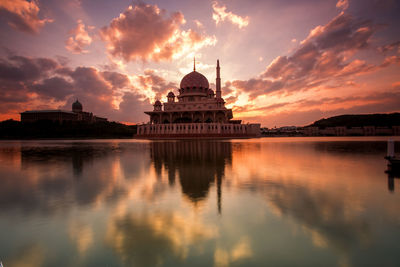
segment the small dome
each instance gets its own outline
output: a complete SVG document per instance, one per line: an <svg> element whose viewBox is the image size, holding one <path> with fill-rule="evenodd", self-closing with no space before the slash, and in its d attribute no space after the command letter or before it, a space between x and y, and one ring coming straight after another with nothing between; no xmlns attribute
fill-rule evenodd
<svg viewBox="0 0 400 267"><path fill-rule="evenodd" d="M82 111L83 108L81 103L77 100L72 104L72 110L75 111Z"/></svg>
<svg viewBox="0 0 400 267"><path fill-rule="evenodd" d="M162 103L158 100L156 101L155 102L154 106L162 106Z"/></svg>
<svg viewBox="0 0 400 267"><path fill-rule="evenodd" d="M209 83L206 77L200 73L195 71L192 72L184 76L180 84L180 88L185 88L189 87L190 88L194 87L198 88L202 87L203 88L209 88Z"/></svg>
<svg viewBox="0 0 400 267"><path fill-rule="evenodd" d="M211 89L209 89L208 92L209 95L214 95L214 91Z"/></svg>
<svg viewBox="0 0 400 267"><path fill-rule="evenodd" d="M170 91L167 96L168 97L175 97L174 93L171 91Z"/></svg>

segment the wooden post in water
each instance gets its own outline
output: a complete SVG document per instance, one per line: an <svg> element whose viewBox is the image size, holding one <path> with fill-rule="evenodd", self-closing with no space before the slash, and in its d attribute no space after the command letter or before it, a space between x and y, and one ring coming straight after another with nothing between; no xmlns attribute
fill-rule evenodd
<svg viewBox="0 0 400 267"><path fill-rule="evenodd" d="M394 147L394 141L392 140L388 140L387 147L387 157L389 158L393 158L395 154Z"/></svg>

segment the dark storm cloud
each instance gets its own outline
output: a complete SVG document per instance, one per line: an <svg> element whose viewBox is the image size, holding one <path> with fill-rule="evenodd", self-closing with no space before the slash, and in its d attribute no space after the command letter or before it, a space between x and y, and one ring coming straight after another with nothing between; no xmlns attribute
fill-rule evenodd
<svg viewBox="0 0 400 267"><path fill-rule="evenodd" d="M114 86L112 87L121 88L122 88L129 85L130 83L129 79L126 75L118 73L119 72L105 71L103 73L102 71L102 76L109 82Z"/></svg>
<svg viewBox="0 0 400 267"><path fill-rule="evenodd" d="M36 92L43 96L44 96L58 100L64 100L66 96L67 96L74 92L74 88L72 84L61 77L51 77L53 78L44 79L41 83L35 84L30 88L31 90Z"/></svg>
<svg viewBox="0 0 400 267"><path fill-rule="evenodd" d="M59 64L54 60L46 58L32 58L20 56L10 56L6 59L0 59L0 80L19 82L25 82L33 80L38 79L45 76L50 71L54 70Z"/></svg>
<svg viewBox="0 0 400 267"><path fill-rule="evenodd" d="M91 67L78 67L69 75L73 80L74 86L78 91L92 95L110 94L112 89L110 86L102 76L100 72L96 69Z"/></svg>

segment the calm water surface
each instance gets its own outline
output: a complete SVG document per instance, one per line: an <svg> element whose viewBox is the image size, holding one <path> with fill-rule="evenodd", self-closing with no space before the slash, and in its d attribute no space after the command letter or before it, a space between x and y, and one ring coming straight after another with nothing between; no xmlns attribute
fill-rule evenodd
<svg viewBox="0 0 400 267"><path fill-rule="evenodd" d="M18 266L400 266L400 178L389 179L385 171L386 138L267 138L248 140L214 141L168 141L162 142L119 140L77 141L0 141L0 259L5 267Z"/></svg>

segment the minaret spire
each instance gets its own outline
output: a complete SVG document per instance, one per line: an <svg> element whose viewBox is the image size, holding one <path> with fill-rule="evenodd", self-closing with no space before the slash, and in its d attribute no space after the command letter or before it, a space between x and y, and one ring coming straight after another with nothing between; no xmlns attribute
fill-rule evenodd
<svg viewBox="0 0 400 267"><path fill-rule="evenodd" d="M220 70L219 59L217 59L216 76L216 97L217 99L221 98L221 85Z"/></svg>
<svg viewBox="0 0 400 267"><path fill-rule="evenodd" d="M195 64L195 56L194 58L194 66L193 70L196 71Z"/></svg>

